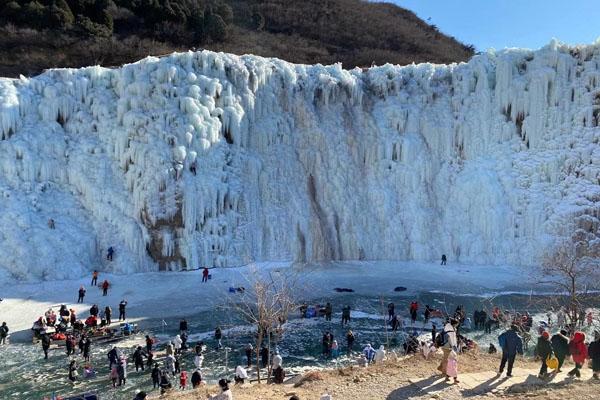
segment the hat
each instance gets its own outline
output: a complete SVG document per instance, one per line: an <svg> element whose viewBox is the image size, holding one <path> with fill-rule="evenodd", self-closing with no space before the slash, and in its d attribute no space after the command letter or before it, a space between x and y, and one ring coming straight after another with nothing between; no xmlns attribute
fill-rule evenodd
<svg viewBox="0 0 600 400"><path fill-rule="evenodd" d="M550 336L548 332L547 331L543 331L545 332L542 332L542 337L546 339L549 339Z"/></svg>

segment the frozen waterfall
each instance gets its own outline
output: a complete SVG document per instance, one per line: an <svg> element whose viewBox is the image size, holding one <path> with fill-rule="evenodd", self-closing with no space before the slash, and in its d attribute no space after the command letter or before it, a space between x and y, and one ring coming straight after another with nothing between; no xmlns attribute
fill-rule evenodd
<svg viewBox="0 0 600 400"><path fill-rule="evenodd" d="M95 268L120 272L223 266L263 260L431 260L447 254L450 260L473 263L534 264L549 241L572 222L590 231L598 230L600 210L600 45L574 48L554 42L539 51L507 50L479 55L466 64L440 65L381 66L365 70L343 70L341 66L297 65L274 59L203 52L174 54L160 59L151 57L117 69L97 68L50 70L34 78L0 79L0 276L28 279L46 279L82 275ZM103 255L109 246L116 248L115 261L108 263ZM48 219L55 219L55 229L48 228Z"/></svg>

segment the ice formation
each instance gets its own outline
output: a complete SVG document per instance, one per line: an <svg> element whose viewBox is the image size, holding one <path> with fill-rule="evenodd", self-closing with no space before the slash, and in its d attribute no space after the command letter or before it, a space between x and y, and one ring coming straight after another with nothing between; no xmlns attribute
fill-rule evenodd
<svg viewBox="0 0 600 400"><path fill-rule="evenodd" d="M587 230L597 230L600 195L600 45L573 48L554 42L538 51L512 49L478 55L466 64L391 66L345 70L341 66L297 65L274 59L203 52L174 54L160 59L151 57L117 69L90 68L50 70L34 78L0 79L0 275L23 279L56 278L84 274L95 267L122 273L151 270L225 266L264 260L432 260L445 253L452 260L471 263L534 264L550 239L564 233L562 228L574 220ZM115 247L115 261L107 262L103 257L107 247ZM52 217L55 230L46 224Z"/></svg>

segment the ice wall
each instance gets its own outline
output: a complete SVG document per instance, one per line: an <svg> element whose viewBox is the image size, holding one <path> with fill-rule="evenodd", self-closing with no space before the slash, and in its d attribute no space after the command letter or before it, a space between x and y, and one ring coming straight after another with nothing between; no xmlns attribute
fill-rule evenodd
<svg viewBox="0 0 600 400"><path fill-rule="evenodd" d="M600 190L600 127L600 45L572 48L554 42L540 51L510 50L476 56L468 64L392 66L346 71L339 66L295 65L274 59L203 52L176 54L159 59L151 57L118 69L93 68L52 70L34 78L0 79L0 273L25 279L81 275L94 268L124 272L234 265L255 260L293 260L301 262L338 259L437 260L443 253L460 262L533 264L552 237L566 233L563 228L573 221L591 232L598 229ZM114 262L106 262L103 254L109 245L117 249ZM47 226L48 218L55 219L55 230Z"/></svg>

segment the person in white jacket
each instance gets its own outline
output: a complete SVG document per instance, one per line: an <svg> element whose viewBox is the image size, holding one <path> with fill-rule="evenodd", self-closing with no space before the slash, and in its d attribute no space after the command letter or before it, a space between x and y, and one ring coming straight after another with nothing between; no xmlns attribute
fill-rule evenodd
<svg viewBox="0 0 600 400"><path fill-rule="evenodd" d="M458 352L456 332L456 326L458 325L458 321L454 319L450 319L450 321L446 323L442 332L439 333L442 335L442 345L443 357L440 364L437 369L445 376L447 376L446 370L449 356L452 351Z"/></svg>
<svg viewBox="0 0 600 400"><path fill-rule="evenodd" d="M197 369L201 369L203 364L204 358L205 357L201 354L199 354L194 357L194 364Z"/></svg>
<svg viewBox="0 0 600 400"><path fill-rule="evenodd" d="M282 367L282 358L278 351L276 351L274 357L273 355L272 364L272 370L276 370L278 367Z"/></svg>
<svg viewBox="0 0 600 400"><path fill-rule="evenodd" d="M177 335L176 335L173 341L175 352L176 355L180 353L181 351L182 344L183 342L179 334Z"/></svg>
<svg viewBox="0 0 600 400"><path fill-rule="evenodd" d="M248 374L246 369L240 365L239 364L236 368L235 375L235 383L238 384L236 383L244 384L246 378L247 380L248 378Z"/></svg>
<svg viewBox="0 0 600 400"><path fill-rule="evenodd" d="M375 354L374 359L375 363L381 363L385 360L386 356L386 352L383 345L380 345L379 349L375 352Z"/></svg>

